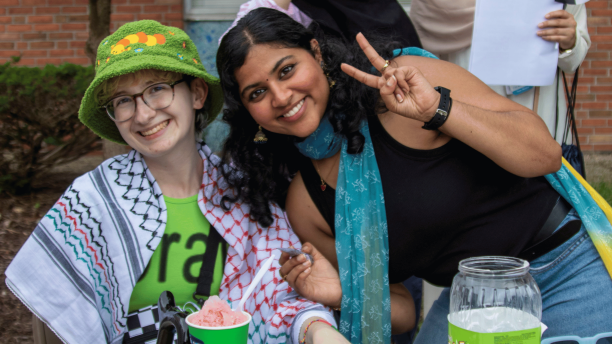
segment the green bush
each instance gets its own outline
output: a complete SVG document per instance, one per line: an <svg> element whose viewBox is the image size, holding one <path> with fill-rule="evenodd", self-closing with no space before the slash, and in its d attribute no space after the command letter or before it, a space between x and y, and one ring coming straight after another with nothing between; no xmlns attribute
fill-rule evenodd
<svg viewBox="0 0 612 344"><path fill-rule="evenodd" d="M595 190L608 202L608 204L612 205L612 183L600 182L599 182L592 185Z"/></svg>
<svg viewBox="0 0 612 344"><path fill-rule="evenodd" d="M64 64L60 66L48 65L43 68L14 66L10 61L0 66L0 140L0 192L19 193L30 192L32 181L43 177L54 166L75 160L94 149L99 143L99 138L78 120L78 111L81 99L94 74L94 68L70 64Z"/></svg>

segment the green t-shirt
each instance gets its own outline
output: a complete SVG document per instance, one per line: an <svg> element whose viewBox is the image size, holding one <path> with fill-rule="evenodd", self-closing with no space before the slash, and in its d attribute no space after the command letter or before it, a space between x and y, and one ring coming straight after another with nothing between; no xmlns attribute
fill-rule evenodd
<svg viewBox="0 0 612 344"><path fill-rule="evenodd" d="M164 196L167 209L167 222L164 234L147 267L136 284L130 299L129 312L157 304L161 292L167 290L172 292L177 305L182 307L187 301L195 302L192 295L195 291L204 253L206 249L206 241L211 228L209 223L199 208L197 201L197 195L182 199L177 199ZM221 242L217 253L211 290L211 295L218 295L223 273L222 245L226 242Z"/></svg>

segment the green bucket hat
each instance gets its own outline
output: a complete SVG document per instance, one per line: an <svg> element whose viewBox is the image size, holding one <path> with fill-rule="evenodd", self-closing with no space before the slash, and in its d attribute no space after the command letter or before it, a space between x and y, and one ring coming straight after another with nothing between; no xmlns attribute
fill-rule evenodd
<svg viewBox="0 0 612 344"><path fill-rule="evenodd" d="M153 20L142 20L123 25L114 33L103 40L98 48L95 66L96 74L92 82L86 91L79 110L79 119L95 133L101 137L120 144L126 144L115 124L97 102L94 96L94 90L105 81L115 77L135 72L144 69L153 69L180 73L203 79L209 86L208 98L211 102L208 123L212 121L221 110L223 103L223 94L219 79L207 73L199 57L196 46L185 32L178 28L165 26Z"/></svg>

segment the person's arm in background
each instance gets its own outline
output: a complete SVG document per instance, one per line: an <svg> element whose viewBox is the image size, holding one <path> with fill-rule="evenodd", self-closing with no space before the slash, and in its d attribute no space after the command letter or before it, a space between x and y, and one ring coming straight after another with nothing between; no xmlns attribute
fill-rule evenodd
<svg viewBox="0 0 612 344"><path fill-rule="evenodd" d="M275 3L280 7L286 10L288 10L291 3L291 0L274 0Z"/></svg>
<svg viewBox="0 0 612 344"><path fill-rule="evenodd" d="M558 66L565 72L571 73L575 71L584 59L591 44L591 41L588 33L587 24L586 9L584 4L580 5L568 5L565 10L554 11L548 14L549 18L538 26L542 29L537 34L547 41L558 42L560 53L558 61ZM568 53L564 51L571 49Z"/></svg>

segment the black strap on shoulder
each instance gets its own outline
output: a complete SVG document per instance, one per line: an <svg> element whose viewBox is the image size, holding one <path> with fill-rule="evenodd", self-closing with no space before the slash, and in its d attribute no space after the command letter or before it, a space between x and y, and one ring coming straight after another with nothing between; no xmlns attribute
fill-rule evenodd
<svg viewBox="0 0 612 344"><path fill-rule="evenodd" d="M193 297L201 306L205 300L197 297L197 295L209 297L211 293L211 286L213 279L216 260L219 245L222 241L222 238L215 228L211 226L209 234L206 241L206 249L203 256L203 259L199 275L196 290L193 295ZM223 258L225 260L226 250L224 247L223 252Z"/></svg>

